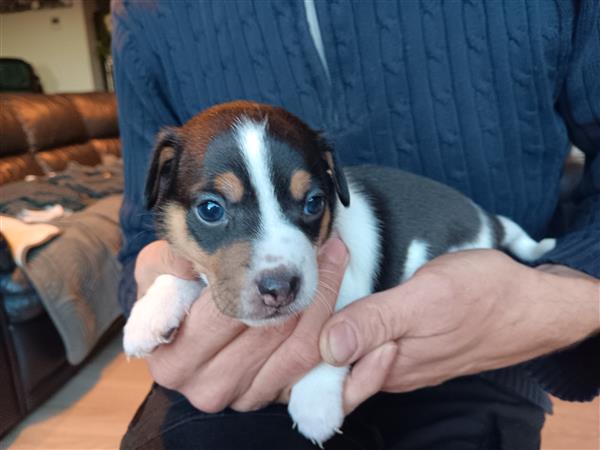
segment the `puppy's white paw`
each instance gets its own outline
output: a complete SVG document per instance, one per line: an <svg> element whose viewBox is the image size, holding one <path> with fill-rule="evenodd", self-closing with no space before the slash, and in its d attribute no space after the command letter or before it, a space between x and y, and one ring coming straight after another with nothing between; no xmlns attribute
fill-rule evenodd
<svg viewBox="0 0 600 450"><path fill-rule="evenodd" d="M200 294L202 287L198 282L180 279L171 275L159 275L146 294L135 303L124 329L123 344L124 350L127 356L142 357L149 355L157 346L169 342L174 332L179 326L192 304Z"/></svg>
<svg viewBox="0 0 600 450"><path fill-rule="evenodd" d="M299 432L314 443L320 446L335 434L339 432L344 419L343 402L342 396L344 383L348 368L339 368L322 363L302 378L292 389L288 406L288 410Z"/></svg>
<svg viewBox="0 0 600 450"><path fill-rule="evenodd" d="M180 324L175 315L157 311L155 303L152 299L145 296L137 301L124 328L123 343L124 352L127 356L138 357L144 357L148 355L158 346L169 341L170 333L171 335Z"/></svg>

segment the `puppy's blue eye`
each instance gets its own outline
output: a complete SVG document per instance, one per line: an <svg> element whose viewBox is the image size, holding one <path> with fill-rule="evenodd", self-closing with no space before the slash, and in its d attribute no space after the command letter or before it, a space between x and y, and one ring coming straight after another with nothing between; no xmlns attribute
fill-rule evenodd
<svg viewBox="0 0 600 450"><path fill-rule="evenodd" d="M319 194L312 194L307 197L305 202L304 209L304 214L311 216L315 216L321 214L323 211L325 203L323 195Z"/></svg>
<svg viewBox="0 0 600 450"><path fill-rule="evenodd" d="M213 200L206 200L198 205L196 209L199 217L204 221L208 223L214 223L219 221L223 219L225 213L225 209L217 202Z"/></svg>

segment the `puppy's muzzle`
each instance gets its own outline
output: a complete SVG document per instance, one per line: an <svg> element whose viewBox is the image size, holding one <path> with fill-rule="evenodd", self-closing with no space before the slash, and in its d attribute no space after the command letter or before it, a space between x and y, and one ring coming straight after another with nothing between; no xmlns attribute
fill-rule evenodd
<svg viewBox="0 0 600 450"><path fill-rule="evenodd" d="M294 301L301 285L301 279L298 273L287 270L279 270L275 271L267 271L260 274L256 282L260 297L264 305L273 308L280 308L288 305Z"/></svg>

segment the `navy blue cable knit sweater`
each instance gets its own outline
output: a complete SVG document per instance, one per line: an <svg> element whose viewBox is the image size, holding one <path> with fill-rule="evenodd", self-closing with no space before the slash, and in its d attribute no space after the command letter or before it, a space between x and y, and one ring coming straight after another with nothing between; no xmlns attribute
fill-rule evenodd
<svg viewBox="0 0 600 450"><path fill-rule="evenodd" d="M573 214L559 234L558 246L540 262L563 264L600 278L600 3L596 0L427 1L405 0L381 2L316 1L316 25L306 4L296 0L208 2L113 1L114 39L113 46L126 182L121 218L125 241L120 257L125 269L120 291L123 308L127 314L135 298L133 267L138 251L155 238L150 214L143 207L143 184L154 138L161 126L182 124L206 106L235 99L250 99L283 106L329 136L345 164L375 163L403 168L453 186L490 211L511 217L536 238L545 236L556 210L563 162L572 142L586 153L586 172L573 200ZM481 375L548 409L550 404L543 389L567 399L582 400L598 395L600 384L600 338L596 336L570 349L521 365Z"/></svg>

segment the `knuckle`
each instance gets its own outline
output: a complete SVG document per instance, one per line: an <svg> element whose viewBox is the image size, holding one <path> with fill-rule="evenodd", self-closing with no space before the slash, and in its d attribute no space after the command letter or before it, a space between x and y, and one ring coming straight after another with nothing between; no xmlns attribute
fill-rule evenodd
<svg viewBox="0 0 600 450"><path fill-rule="evenodd" d="M144 258L141 252L136 260L134 268L134 277L136 282L139 283L144 279L145 275L148 270L148 265L146 259L148 258Z"/></svg>
<svg viewBox="0 0 600 450"><path fill-rule="evenodd" d="M337 266L331 263L324 263L319 268L319 280L324 280L327 284L336 285L340 284L342 279L345 272L344 268L340 266Z"/></svg>
<svg viewBox="0 0 600 450"><path fill-rule="evenodd" d="M148 366L150 374L153 380L160 385L168 389L175 390L179 389L183 383L182 377L174 370L170 370L164 367L164 365L154 359L148 359Z"/></svg>
<svg viewBox="0 0 600 450"><path fill-rule="evenodd" d="M389 311L389 306L384 302L378 303L369 303L367 306L366 317L369 317L367 329L361 331L365 336L367 344L371 343L371 344L375 345L394 339L394 324L395 316L392 311Z"/></svg>
<svg viewBox="0 0 600 450"><path fill-rule="evenodd" d="M156 264L157 259L160 261L167 245L165 241L159 240L161 241L154 241L142 248L136 259L134 269L134 278L138 283L145 278L148 272L152 272L152 266Z"/></svg>
<svg viewBox="0 0 600 450"><path fill-rule="evenodd" d="M192 393L186 394L186 390L181 391L184 396L186 396L192 405L198 409L207 413L218 413L227 407L229 403L229 398L223 389L215 386L203 386L202 393L200 394Z"/></svg>
<svg viewBox="0 0 600 450"><path fill-rule="evenodd" d="M303 334L289 338L290 350L287 354L289 359L288 366L291 371L303 373L308 370L316 366L321 361L318 343L318 336L314 337Z"/></svg>
<svg viewBox="0 0 600 450"><path fill-rule="evenodd" d="M337 298L339 289L345 272L342 270L333 270L326 267L322 267L319 274L319 279L317 288L320 293L327 298L332 297Z"/></svg>
<svg viewBox="0 0 600 450"><path fill-rule="evenodd" d="M161 250L159 254L161 263L162 266L168 268L176 266L177 260L176 256L174 254L172 249L169 245L165 245Z"/></svg>
<svg viewBox="0 0 600 450"><path fill-rule="evenodd" d="M316 346L313 348L309 348L303 345L294 355L294 363L292 367L294 369L298 372L303 373L309 370L317 365L320 361L320 356Z"/></svg>
<svg viewBox="0 0 600 450"><path fill-rule="evenodd" d="M246 412L255 411L263 408L267 402L262 402L257 399L253 397L251 393L247 393L249 394L243 396L239 399L233 402L230 406L233 410L240 412Z"/></svg>

